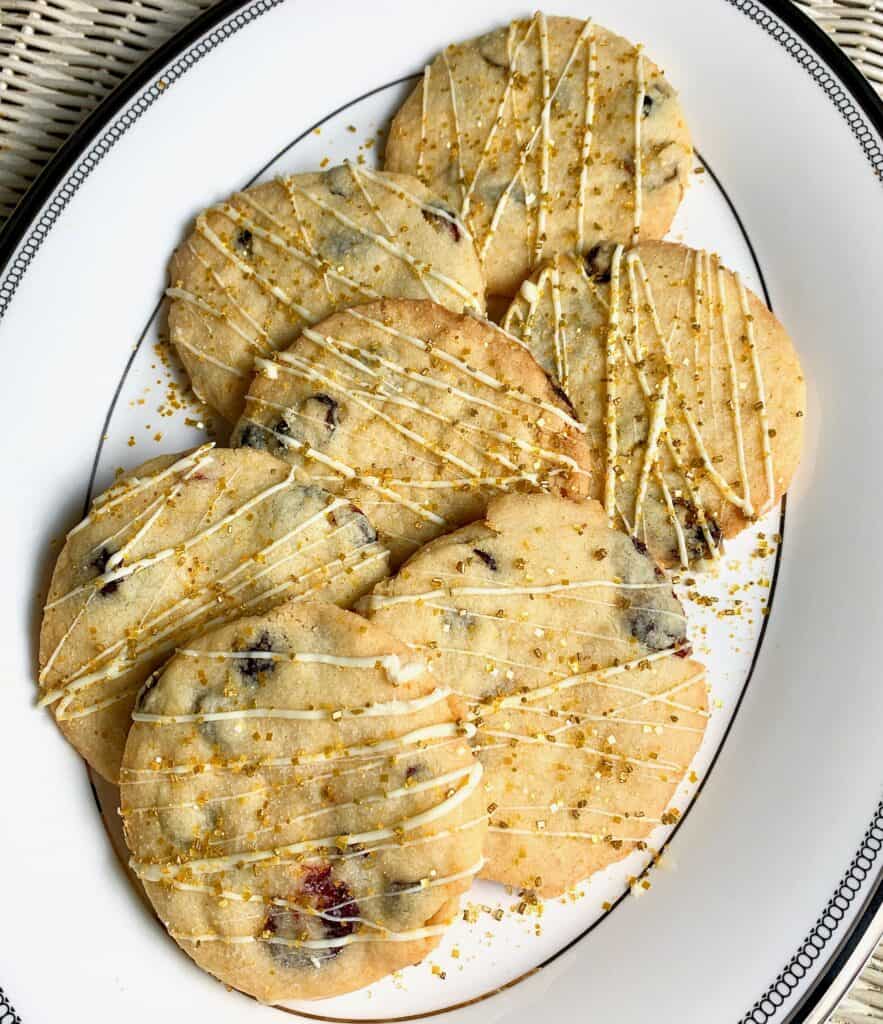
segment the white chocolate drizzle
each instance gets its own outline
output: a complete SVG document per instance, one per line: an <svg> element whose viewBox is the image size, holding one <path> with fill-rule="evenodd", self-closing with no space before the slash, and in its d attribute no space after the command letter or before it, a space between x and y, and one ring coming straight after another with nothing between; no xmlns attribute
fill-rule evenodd
<svg viewBox="0 0 883 1024"><path fill-rule="evenodd" d="M418 814L403 818L387 827L378 828L346 836L332 835L319 837L264 850L245 850L230 855L189 860L182 865L174 863L156 864L141 862L132 859L130 867L140 880L158 882L168 877L173 878L184 870L187 877L214 874L235 868L271 860L275 863L297 855L329 847L339 847L343 841L345 847L392 838L399 834L415 831L445 817L467 800L479 784L483 773L482 765L477 761L468 771L466 782L436 804Z"/></svg>
<svg viewBox="0 0 883 1024"><path fill-rule="evenodd" d="M641 240L646 175L658 165L657 150L646 147L643 132L648 81L655 76L640 48L616 41L589 20L566 30L566 44L560 27L538 10L530 19L511 21L506 34L506 66L502 76L477 77L474 60L450 46L424 72L412 116L419 117L419 136L414 147L404 144L395 148L395 168L409 171L459 205L460 218L471 226L480 260L488 267L497 259L509 266L515 257L503 248L524 247L525 272L553 248L583 250L594 241L621 235L623 216L632 220L628 233L633 244ZM615 160L625 169L627 180L609 185L599 170ZM487 106L467 108L462 100L478 87ZM682 173L690 145L685 142L677 173ZM445 125L432 141L432 128L439 121ZM623 106L617 100L622 92L628 97ZM568 191L577 201L565 205ZM506 218L515 202L520 209ZM492 65L498 62L480 51Z"/></svg>
<svg viewBox="0 0 883 1024"><path fill-rule="evenodd" d="M632 238L632 245L637 245L640 239L643 204L643 159L641 133L644 100L646 95L642 49L640 45L635 48L635 95L634 118L634 214Z"/></svg>
<svg viewBox="0 0 883 1024"><path fill-rule="evenodd" d="M613 254L611 268L610 293L611 297L605 349L605 405L606 457L604 495L604 504L609 524L613 523L616 507L616 485L618 446L617 411L617 379L619 362L620 334L619 303L620 278L623 247L617 244Z"/></svg>
<svg viewBox="0 0 883 1024"><path fill-rule="evenodd" d="M586 103L584 119L584 129L581 155L577 212L577 250L582 251L585 247L586 196L588 182L596 107L597 81L598 76L597 63L597 46L595 37L593 32L589 37L586 73Z"/></svg>
<svg viewBox="0 0 883 1024"><path fill-rule="evenodd" d="M654 503L662 506L660 518L671 526L671 544L683 569L698 557L692 537L689 548L683 519L694 526L711 558L717 559L722 549L720 523L728 506L750 521L769 510L777 492L766 394L750 297L739 275L728 272L715 255L685 249L683 273L672 277L674 311L667 307L664 326L640 247L626 251L617 246L611 262L608 304L577 258L559 257L545 264L529 287L523 287L504 320L504 328L519 334L581 404L580 389L589 386L571 367L585 364L584 339L574 349L563 327L562 294L580 296L567 315L577 316L582 295L606 308L607 328L591 328L605 365L603 406L604 504L611 522L618 521L638 539L648 542L647 509ZM630 431L630 416L616 413L622 403L633 403L635 387L644 405L643 423L629 451L621 449ZM764 479L763 500L751 491L759 476ZM752 446L746 438L756 423L760 443ZM692 307L685 316L680 311L685 299ZM738 347L733 322L740 320ZM731 428L731 445L726 436L728 422Z"/></svg>
<svg viewBox="0 0 883 1024"><path fill-rule="evenodd" d="M163 601L161 587L133 631L106 642L83 662L58 669L60 655L87 627L99 589L181 558L221 532L229 532L237 520L257 514L259 506L298 486L293 468L279 483L266 487L222 516L211 518L215 503L234 481L235 474L219 480L202 520L191 535L173 547L161 548L127 563L126 556L136 543L149 551L149 533L156 528L160 513L173 502L183 486L211 463L210 444L149 477L128 479L97 499L85 520L69 536L119 510L122 502L139 497L148 486L158 488L157 497L132 518L126 518L111 539L128 538L107 560L105 572L47 603L46 614L62 614L67 603L76 605L62 636L46 659L38 678L43 688L38 704L54 705L58 720L75 720L101 711L138 692L141 678L121 684L114 681L139 670L146 671L198 628L207 628L242 613L292 597L298 599L329 592L338 583L347 588L388 555L378 543L361 544L348 551L346 538L359 530L356 524L333 525L328 517L349 504L341 499L332 499L284 533L250 552L232 568L189 593ZM280 580L279 576L285 567L293 571Z"/></svg>
<svg viewBox="0 0 883 1024"><path fill-rule="evenodd" d="M417 660L411 660L404 663L398 654L385 654L357 657L350 657L318 652L299 651L288 653L253 651L227 651L178 648L176 654L191 658L204 658L212 660L263 660L274 663L320 664L340 668L374 668L383 671L391 683L396 685L412 681L425 673L426 669L423 663Z"/></svg>
<svg viewBox="0 0 883 1024"><path fill-rule="evenodd" d="M475 727L469 723L443 723L413 730L393 739L310 754L299 754L292 757L267 758L254 761L235 759L228 762L202 762L198 761L136 769L124 769L123 776L127 781L138 775L152 777L167 775L176 776L199 775L216 772L241 774L245 769L254 770L262 768L299 769L304 766L328 763L343 763L374 758L380 754L399 753L409 746L428 746L432 740L456 737L471 738L475 733Z"/></svg>

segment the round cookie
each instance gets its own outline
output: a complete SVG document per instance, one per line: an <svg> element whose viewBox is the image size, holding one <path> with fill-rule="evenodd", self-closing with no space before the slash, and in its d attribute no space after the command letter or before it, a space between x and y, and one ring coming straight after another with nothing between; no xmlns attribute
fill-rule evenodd
<svg viewBox="0 0 883 1024"><path fill-rule="evenodd" d="M362 511L314 486L296 482L292 467L259 451L217 449L209 444L189 453L152 459L96 498L87 517L70 531L56 563L42 621L39 657L40 704L51 706L62 732L93 768L111 781L116 781L136 692L150 673L180 644L209 626L246 613L262 612L293 597L318 597L347 606L386 573L388 555Z"/></svg>
<svg viewBox="0 0 883 1024"><path fill-rule="evenodd" d="M422 661L378 627L328 604L285 604L265 616L245 618L209 632L179 652L140 697L126 749L121 784L122 814L133 867L170 934L199 965L227 983L264 1001L331 996L356 989L425 957L457 913L458 899L481 866L486 817L481 768L467 743L473 728L456 721L448 690L426 672Z"/></svg>
<svg viewBox="0 0 883 1024"><path fill-rule="evenodd" d="M193 231L172 256L169 272L169 333L190 376L195 393L232 422L241 414L255 355L265 356L292 343L304 325L314 324L336 310L386 296L428 298L456 310L484 310L484 281L469 232L445 204L410 176L384 173L347 163L324 172L284 177L237 193L198 216Z"/></svg>
<svg viewBox="0 0 883 1024"><path fill-rule="evenodd" d="M719 556L723 539L734 536L780 500L796 469L801 451L806 392L799 360L787 333L761 300L712 254L669 243L653 242L626 249L603 243L584 256L566 255L553 259L524 284L504 319L504 326L526 342L542 366L557 377L586 426L597 464L606 465L599 496L612 521L640 539L663 565L689 567Z"/></svg>
<svg viewBox="0 0 883 1024"><path fill-rule="evenodd" d="M409 300L387 300L335 314L314 329L307 328L291 348L269 360L259 359L244 415L234 430L232 443L265 448L294 464L302 475L357 503L370 517L396 565L433 537L482 516L489 496L499 491L550 489L582 494L589 488L588 451L577 423L525 347L492 324L474 316L456 314L433 303Z"/></svg>
<svg viewBox="0 0 883 1024"><path fill-rule="evenodd" d="M394 118L386 148L385 168L415 174L446 201L470 227L484 269L489 295L512 295L533 266L561 251L587 249L603 238L624 242L662 237L668 229L687 186L692 156L690 139L675 92L662 73L635 45L588 21L537 14L478 38L448 47L425 69L423 79Z"/></svg>
<svg viewBox="0 0 883 1024"><path fill-rule="evenodd" d="M450 682L478 730L475 742L485 774L490 825L483 876L552 897L645 845L654 827L676 820L677 811L668 805L702 739L707 718L704 668L689 657L684 612L663 574L639 543L607 526L604 509L595 501L577 502L549 495L506 495L490 502L485 519L433 541L408 561L394 578L382 581L356 606L427 660L435 677Z"/></svg>

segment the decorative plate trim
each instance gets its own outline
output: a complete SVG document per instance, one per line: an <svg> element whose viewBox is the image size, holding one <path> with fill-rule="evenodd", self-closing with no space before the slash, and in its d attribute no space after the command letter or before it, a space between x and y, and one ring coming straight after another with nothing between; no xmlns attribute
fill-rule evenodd
<svg viewBox="0 0 883 1024"><path fill-rule="evenodd" d="M800 64L822 90L844 119L861 147L876 176L883 182L883 150L873 130L864 118L862 112L838 81L810 49L775 17L754 0L724 0L747 16L766 32L796 61Z"/></svg>
<svg viewBox="0 0 883 1024"><path fill-rule="evenodd" d="M240 10L242 0L224 0L166 43L92 113L50 162L0 233L0 264L5 272L0 280L0 323L21 281L48 234L85 180L124 134L172 85L209 52L259 17L281 4L284 0L256 0ZM730 0L724 0L770 35L816 82L847 123L877 179L883 183L883 149L865 115L883 135L883 105L855 67L809 18L783 0ZM883 846L883 803L881 799L859 849L830 900L790 961L739 1024L766 1024L778 1013L835 935L845 915L868 878ZM70 172L70 166L109 114L123 106L154 74L161 71L162 75L139 94L133 103L101 134ZM822 53L828 53L830 66L837 67L851 84L848 93L815 54L785 26L791 23ZM0 1024L22 1023L0 987ZM809 994L829 977L824 971L804 998L806 1005L796 1008L787 1019L790 1024L806 1018ZM868 898L883 902L883 874ZM843 942L856 941L855 926ZM180 50L195 40L183 55ZM43 206L35 225L28 231Z"/></svg>
<svg viewBox="0 0 883 1024"><path fill-rule="evenodd" d="M21 1018L14 1010L8 1000L2 988L0 988L0 1024L22 1024Z"/></svg>
<svg viewBox="0 0 883 1024"><path fill-rule="evenodd" d="M835 892L794 955L767 990L741 1020L739 1024L768 1024L779 1011L787 998L796 990L823 950L833 938L843 919L868 877L883 847L883 800L865 834L861 845Z"/></svg>
<svg viewBox="0 0 883 1024"><path fill-rule="evenodd" d="M788 998L796 991L823 951L835 936L843 919L867 880L883 846L883 800L881 800L857 852L828 903L788 963L753 1006L741 1019L739 1024L768 1024L779 1012ZM874 131L848 93L815 54L776 17L754 0L725 0L732 6L752 20L777 42L814 80L847 123L877 178L883 183L883 150ZM794 1009L786 1020L794 1024L805 1018L811 1007L807 1005ZM815 980L814 987L825 990L825 975Z"/></svg>
<svg viewBox="0 0 883 1024"><path fill-rule="evenodd" d="M872 128L865 119L849 94L819 59L775 17L753 0L725 0L729 5L740 11L748 17L792 56L832 102L858 142L875 174L883 182L883 150Z"/></svg>
<svg viewBox="0 0 883 1024"><path fill-rule="evenodd" d="M1 322L23 277L46 237L66 207L95 168L121 138L159 98L202 58L245 26L285 1L283 0L257 0L246 8L213 30L174 62L167 71L144 91L138 98L103 134L91 147L67 178L44 211L0 282L0 318ZM102 103L94 113L101 114L104 108ZM38 178L37 191L42 177Z"/></svg>

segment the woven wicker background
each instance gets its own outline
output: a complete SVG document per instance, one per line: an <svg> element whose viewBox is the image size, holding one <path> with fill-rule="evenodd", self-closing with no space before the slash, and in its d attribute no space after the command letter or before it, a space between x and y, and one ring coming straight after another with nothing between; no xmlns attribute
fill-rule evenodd
<svg viewBox="0 0 883 1024"><path fill-rule="evenodd" d="M0 227L37 174L70 132L142 59L204 9L213 5L210 0L11 0L0 0ZM795 0L796 4L816 19L838 42L883 95L883 0ZM832 1019L832 1024L876 1024L883 1021L883 944ZM0 989L0 1024L15 1024L18 1020Z"/></svg>

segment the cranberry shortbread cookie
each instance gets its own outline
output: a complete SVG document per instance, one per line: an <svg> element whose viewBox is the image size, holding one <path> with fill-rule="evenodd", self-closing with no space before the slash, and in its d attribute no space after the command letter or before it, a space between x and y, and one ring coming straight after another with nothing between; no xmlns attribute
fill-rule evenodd
<svg viewBox="0 0 883 1024"><path fill-rule="evenodd" d="M357 503L370 517L396 565L432 538L481 516L491 495L502 491L548 489L583 495L590 485L589 455L581 427L525 346L478 316L457 314L428 301L387 300L335 314L315 328L306 328L292 347L269 360L259 359L244 414L233 433L232 443L263 448L291 462L305 478Z"/></svg>
<svg viewBox="0 0 883 1024"><path fill-rule="evenodd" d="M605 467L601 497L611 521L641 540L664 566L695 566L720 554L723 539L734 536L777 503L789 485L801 455L806 391L800 364L788 334L764 303L712 254L669 243L653 242L630 248L601 243L585 255L565 255L552 260L524 284L504 319L504 327L524 340L542 366L557 378L586 427L597 460Z"/></svg>
<svg viewBox="0 0 883 1024"><path fill-rule="evenodd" d="M169 272L169 333L198 396L232 422L241 414L255 355L265 356L292 343L304 325L314 324L336 310L386 296L428 298L456 310L484 311L484 282L470 234L451 209L417 180L348 163L325 171L284 177L240 192L197 216L193 230L173 255Z"/></svg>
<svg viewBox="0 0 883 1024"><path fill-rule="evenodd" d="M140 696L126 750L121 783L122 811L133 868L171 935L199 965L230 985L266 1001L326 997L353 990L425 957L457 913L459 898L481 866L486 817L481 768L467 742L474 729L457 721L444 681L428 675L420 658L375 625L330 605L306 603L283 605L267 615L229 623L184 646Z"/></svg>
<svg viewBox="0 0 883 1024"><path fill-rule="evenodd" d="M587 249L603 238L624 242L662 237L670 225L687 185L692 154L690 138L675 91L642 49L590 21L546 16L539 12L479 38L449 46L425 69L423 78L394 119L386 149L385 168L416 175L454 208L473 234L491 295L512 295L533 266L561 251Z"/></svg>
<svg viewBox="0 0 883 1024"><path fill-rule="evenodd" d="M477 731L475 745L485 773L490 825L483 876L552 897L645 845L654 829L678 817L670 802L702 739L707 719L705 671L690 655L683 610L664 575L640 543L608 526L603 508L595 501L577 502L549 495L505 495L490 502L485 519L433 541L355 606L425 658L438 679L449 680Z"/></svg>
<svg viewBox="0 0 883 1024"><path fill-rule="evenodd" d="M116 780L136 692L151 672L179 645L209 626L251 612L261 612L291 598L315 596L347 606L386 573L388 554L365 515L344 499L336 498L314 485L297 483L292 467L260 451L218 449L208 444L192 452L150 460L95 499L87 517L70 531L56 564L44 612L40 640L40 703L50 706L63 733L95 770L112 781Z"/></svg>

